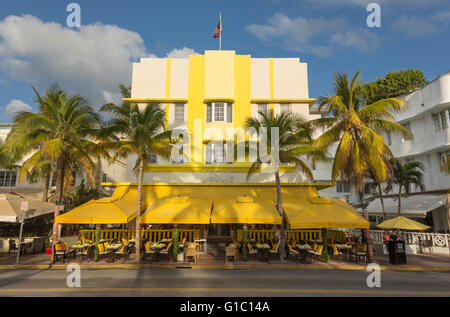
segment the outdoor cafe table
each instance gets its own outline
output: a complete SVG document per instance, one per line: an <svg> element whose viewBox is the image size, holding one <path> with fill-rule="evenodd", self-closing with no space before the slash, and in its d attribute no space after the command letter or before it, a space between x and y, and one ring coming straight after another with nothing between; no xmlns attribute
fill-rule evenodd
<svg viewBox="0 0 450 317"><path fill-rule="evenodd" d="M301 252L302 256L302 261L306 261L306 257L307 253L308 250L312 250L312 247L308 244L297 244L296 246L297 250L299 250Z"/></svg>
<svg viewBox="0 0 450 317"><path fill-rule="evenodd" d="M341 251L342 250L345 254L350 256L350 251L352 248L352 246L351 245L343 244L333 244L335 245L337 249Z"/></svg>
<svg viewBox="0 0 450 317"><path fill-rule="evenodd" d="M75 257L77 256L77 252L80 250L82 250L88 247L91 244L75 244L77 245L73 245L69 248L75 250Z"/></svg>
<svg viewBox="0 0 450 317"><path fill-rule="evenodd" d="M122 244L112 244L114 245L109 245L105 248L109 251L110 262L113 262L114 260L114 252L121 248L122 246Z"/></svg>
<svg viewBox="0 0 450 317"><path fill-rule="evenodd" d="M160 253L161 249L162 249L166 247L166 245L162 243L151 243L150 245L150 249L152 249L156 251L156 260L159 260L160 258Z"/></svg>
<svg viewBox="0 0 450 317"><path fill-rule="evenodd" d="M262 256L262 260L264 260L264 254L267 253L267 261L269 262L270 253L269 252L270 246L266 243L256 243L256 247L261 254Z"/></svg>

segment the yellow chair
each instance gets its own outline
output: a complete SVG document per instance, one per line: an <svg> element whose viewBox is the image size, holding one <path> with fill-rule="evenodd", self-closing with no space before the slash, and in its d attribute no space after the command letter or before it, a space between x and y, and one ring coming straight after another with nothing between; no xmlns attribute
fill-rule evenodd
<svg viewBox="0 0 450 317"><path fill-rule="evenodd" d="M98 246L97 245L99 260L102 256L105 257L107 256L109 252L107 251L106 247L103 243L99 243Z"/></svg>
<svg viewBox="0 0 450 317"><path fill-rule="evenodd" d="M75 259L76 254L76 250L70 250L65 242L59 242L54 245L53 250L54 251L53 262L54 264L58 259L58 258L62 257L63 261L63 263L65 262L68 256L68 255L73 254Z"/></svg>
<svg viewBox="0 0 450 317"><path fill-rule="evenodd" d="M274 244L272 248L269 250L269 254L271 258L272 254L278 255L279 254L279 250L280 244L279 242L275 244Z"/></svg>
<svg viewBox="0 0 450 317"><path fill-rule="evenodd" d="M295 263L298 263L298 258L299 252L296 250L290 245L288 245L288 252L289 250L288 258L290 257L294 257L295 255Z"/></svg>
<svg viewBox="0 0 450 317"><path fill-rule="evenodd" d="M160 250L160 255L167 255L168 259L170 259L171 252L170 252L172 248L173 242L170 242L167 246L166 248L161 251Z"/></svg>
<svg viewBox="0 0 450 317"><path fill-rule="evenodd" d="M258 251L256 250L254 250L254 249L250 243L247 244L248 249L248 253L249 257L251 255L255 255L255 259L256 259Z"/></svg>
<svg viewBox="0 0 450 317"><path fill-rule="evenodd" d="M313 248L313 250L308 250L308 254L315 260L319 260L320 256L321 258L323 247L323 245L317 245L315 250L315 252Z"/></svg>

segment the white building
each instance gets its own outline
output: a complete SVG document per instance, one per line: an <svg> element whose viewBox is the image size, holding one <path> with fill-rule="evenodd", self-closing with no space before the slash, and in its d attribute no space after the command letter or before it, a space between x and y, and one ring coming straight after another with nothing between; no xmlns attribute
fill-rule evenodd
<svg viewBox="0 0 450 317"><path fill-rule="evenodd" d="M401 135L388 133L384 137L394 156L402 161L417 161L423 163L425 168L424 172L425 193L402 198L402 214L409 217L424 218L427 211L434 210L441 205L450 186L450 175L445 172L442 167L450 155L450 71L440 76L421 89L400 97L407 102L407 107L401 112L394 115L395 120L409 130L413 135L413 139L405 139ZM335 187L322 190L323 194L332 197L343 197L352 204L358 204L358 197L350 191L347 185L338 183ZM397 201L395 197L385 198L385 207L388 215L397 216ZM382 216L381 205L378 198L368 206L369 215L376 216ZM388 196L394 195L399 191L396 187ZM366 186L366 194L371 192L370 186ZM324 169L322 174L327 175L331 174ZM373 191L373 195L377 195L377 191Z"/></svg>

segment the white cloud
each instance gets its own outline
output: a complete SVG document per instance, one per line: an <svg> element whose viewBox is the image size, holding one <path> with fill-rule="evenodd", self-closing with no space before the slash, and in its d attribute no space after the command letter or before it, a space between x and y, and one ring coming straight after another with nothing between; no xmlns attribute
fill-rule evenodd
<svg viewBox="0 0 450 317"><path fill-rule="evenodd" d="M168 53L167 53L166 57L173 58L186 58L190 56L188 55L198 55L199 53L192 49L190 48L184 47L180 49L174 49Z"/></svg>
<svg viewBox="0 0 450 317"><path fill-rule="evenodd" d="M328 7L343 6L347 5L352 6L367 7L368 4L374 2L380 4L382 7L387 6L398 6L403 5L401 6L416 7L428 7L438 5L446 2L446 0L332 0L334 1L326 0L308 0L313 6Z"/></svg>
<svg viewBox="0 0 450 317"><path fill-rule="evenodd" d="M84 25L78 30L69 29L55 22L45 22L31 15L9 16L0 21L0 72L4 73L4 77L35 85L41 90L45 89L51 83L58 82L62 88L82 95L90 99L91 103L97 108L104 103L120 99L118 85L122 83L127 85L131 83L132 62L137 60L141 57L156 57L156 55L147 51L142 38L138 33L127 30L114 25L106 25L99 23ZM184 55L196 52L192 49L184 47L182 49L170 51L168 55Z"/></svg>
<svg viewBox="0 0 450 317"><path fill-rule="evenodd" d="M263 41L275 41L283 47L297 52L306 53L311 53L315 55L324 57L330 55L336 45L343 47L352 47L361 50L366 50L374 46L376 36L367 30L361 29L351 29L343 19L339 18L330 19L318 18L314 18L308 19L300 16L295 18L290 18L280 13L275 13L274 16L268 19L268 23L260 25L254 24L247 26L246 30L254 35Z"/></svg>
<svg viewBox="0 0 450 317"><path fill-rule="evenodd" d="M430 34L438 32L440 28L436 23L436 22L429 18L412 16L402 15L394 22L392 26L394 31L398 33L404 34L411 37L421 36Z"/></svg>
<svg viewBox="0 0 450 317"><path fill-rule="evenodd" d="M9 115L14 115L18 112L23 111L32 111L32 107L26 103L20 100L14 99L12 99L10 103L5 107L6 113Z"/></svg>

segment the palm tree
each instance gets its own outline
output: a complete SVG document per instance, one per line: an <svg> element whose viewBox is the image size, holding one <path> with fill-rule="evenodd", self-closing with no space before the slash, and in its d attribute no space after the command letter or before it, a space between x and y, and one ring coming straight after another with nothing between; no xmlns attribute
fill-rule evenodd
<svg viewBox="0 0 450 317"><path fill-rule="evenodd" d="M43 97L33 88L36 94L36 101L38 105L38 113L26 112L20 112L15 116L13 127L6 141L6 149L23 157L30 156L25 164L24 170L33 171L45 171L45 178L49 177L48 171L49 165L53 166L56 177L56 204L60 205L63 201L64 195L64 189L70 187L72 173L82 169L87 173L88 177L92 176L93 163L89 155L89 148L93 146L91 139L95 136L96 128L100 120L98 115L82 96L76 95L70 95L61 89L55 84L46 90ZM54 230L54 242L57 242L56 230ZM55 209L55 217L59 215L59 210Z"/></svg>
<svg viewBox="0 0 450 317"><path fill-rule="evenodd" d="M411 133L401 125L394 122L392 112L402 110L405 102L396 98L383 99L367 105L364 100L363 83L358 79L361 69L349 80L346 73L337 73L334 78L334 95L319 97L319 109L324 109L328 116L311 121L314 126L327 130L314 142L321 148L330 149L333 145L337 145L332 167L332 180L336 182L338 178L346 180L359 196L363 215L368 221L367 205L364 200L364 190L365 178L370 170L379 182L383 182L387 179L389 167L388 158L394 157L380 134L386 132L402 133L404 136L411 137ZM370 239L370 231L366 228L365 235L368 246L369 261L373 261L373 251Z"/></svg>
<svg viewBox="0 0 450 317"><path fill-rule="evenodd" d="M424 176L422 172L424 170L424 166L422 163L413 161L404 163L397 159L394 159L391 163L393 171L393 178L388 181L387 191L391 191L394 184L398 185L398 217L401 213L401 202L403 189L406 195L410 195L413 185L415 189L420 188L421 192L425 190L424 180Z"/></svg>
<svg viewBox="0 0 450 317"><path fill-rule="evenodd" d="M387 218L386 210L385 208L383 195L382 184L385 182L380 181L374 173L370 170L369 170L367 175L366 177L373 180L372 181L371 186L373 189L377 189L379 197L380 197L380 201L383 214L383 219L386 220ZM392 179L392 170L391 166L388 166L388 170L387 179L384 181L386 182ZM387 192L386 189L383 191Z"/></svg>
<svg viewBox="0 0 450 317"><path fill-rule="evenodd" d="M308 178L313 180L313 175L307 164L303 159L306 158L312 160L313 163L320 160L327 160L324 151L313 146L312 129L310 125L299 117L291 113L281 113L275 116L272 110L268 113L264 112L259 113L261 119L253 118L247 118L245 128L255 128L256 131L261 131L260 128L267 128L267 140L268 154L271 154L269 150L272 146L271 139L271 128L278 128L279 140L278 140L279 162L273 162L274 156L267 163L276 166L274 171L277 194L277 209L280 215L283 220L280 231L281 235L281 246L280 257L283 261L285 257L285 227L286 227L282 204L281 189L281 184L279 172L279 164L295 164L298 169L305 173ZM247 179L259 169L263 164L259 152L256 159L252 164L247 175Z"/></svg>
<svg viewBox="0 0 450 317"><path fill-rule="evenodd" d="M139 220L142 209L142 188L144 169L150 162L150 154L156 154L163 158L169 160L172 148L171 141L171 131L164 131L165 119L165 112L159 108L159 105L153 104L147 104L145 108L141 109L137 104L131 104L125 103L120 106L113 104L106 104L99 110L111 113L115 117L107 123L102 132L102 139L101 145L104 154L108 156L111 152L110 161L114 161L120 158L126 158L132 155L136 155L137 157L134 169L138 177L138 194L136 224L136 259L141 260L140 247L140 239L141 233Z"/></svg>

